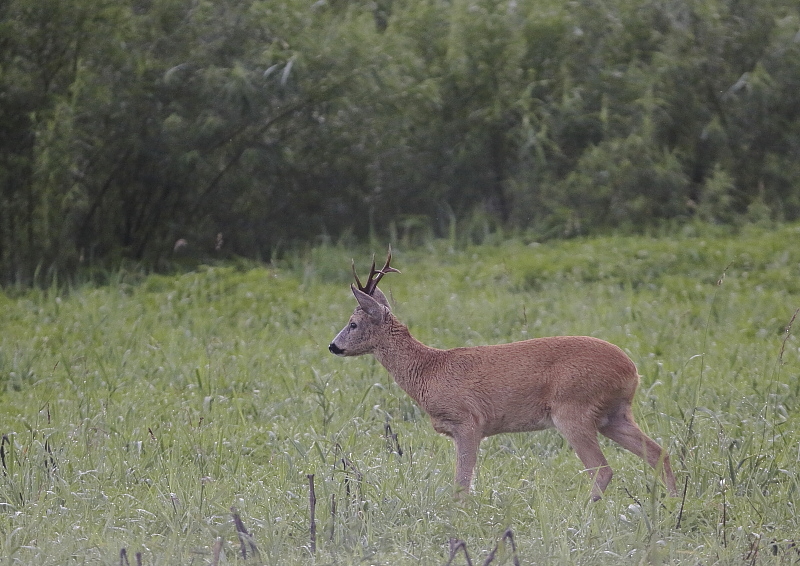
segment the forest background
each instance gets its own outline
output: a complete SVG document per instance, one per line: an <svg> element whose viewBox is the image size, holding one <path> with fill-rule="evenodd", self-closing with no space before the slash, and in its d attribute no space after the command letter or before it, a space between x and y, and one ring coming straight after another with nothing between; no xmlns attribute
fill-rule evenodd
<svg viewBox="0 0 800 566"><path fill-rule="evenodd" d="M155 270L172 262L176 241L184 240L189 257L238 256L270 260L292 246L329 240L345 242L371 236L413 240L453 234L479 244L488 234L525 231L540 239L617 231L640 233L698 220L729 225L800 219L800 5L794 0L424 0L417 2L345 0L1 0L0 5L0 284L46 284L84 267L117 267L128 259Z"/></svg>

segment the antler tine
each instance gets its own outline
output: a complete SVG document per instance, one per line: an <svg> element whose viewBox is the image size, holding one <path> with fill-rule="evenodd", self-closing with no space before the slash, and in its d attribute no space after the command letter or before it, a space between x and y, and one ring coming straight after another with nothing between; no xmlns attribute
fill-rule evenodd
<svg viewBox="0 0 800 566"><path fill-rule="evenodd" d="M376 274L375 265L375 257L373 253L372 263L366 282L365 286L361 290L367 294L371 295L374 289L373 280Z"/></svg>
<svg viewBox="0 0 800 566"><path fill-rule="evenodd" d="M384 274L392 272L399 273L401 272L395 268L389 266L392 256L392 252L391 245L389 245L388 250L387 258L383 268L381 269L381 273Z"/></svg>
<svg viewBox="0 0 800 566"><path fill-rule="evenodd" d="M370 282L376 274L377 273L375 269L376 264L375 261L375 255L373 252L372 263L372 264L370 268L369 278L368 276L367 286L369 286Z"/></svg>
<svg viewBox="0 0 800 566"><path fill-rule="evenodd" d="M357 274L355 266L354 259L351 259L351 264L353 273L357 286L360 291L364 291L365 289L362 285L360 280Z"/></svg>

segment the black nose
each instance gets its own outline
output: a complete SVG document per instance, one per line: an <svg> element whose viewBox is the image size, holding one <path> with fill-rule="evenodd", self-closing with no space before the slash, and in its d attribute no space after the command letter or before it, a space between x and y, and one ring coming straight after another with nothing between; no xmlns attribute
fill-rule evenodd
<svg viewBox="0 0 800 566"><path fill-rule="evenodd" d="M329 346L329 351L334 354L339 355L343 353L343 350L342 350L337 346L333 343L332 342Z"/></svg>

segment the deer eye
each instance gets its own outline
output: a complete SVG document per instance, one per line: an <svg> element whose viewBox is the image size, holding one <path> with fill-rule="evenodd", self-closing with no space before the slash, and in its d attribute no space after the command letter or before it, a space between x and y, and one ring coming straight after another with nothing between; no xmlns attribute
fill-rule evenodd
<svg viewBox="0 0 800 566"><path fill-rule="evenodd" d="M357 324L355 322L351 322L349 325L350 330L351 329L355 329L357 328Z"/></svg>

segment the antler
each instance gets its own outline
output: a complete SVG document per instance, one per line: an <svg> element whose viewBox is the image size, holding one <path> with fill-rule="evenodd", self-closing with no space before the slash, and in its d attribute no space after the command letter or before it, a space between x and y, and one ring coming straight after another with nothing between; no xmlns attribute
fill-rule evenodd
<svg viewBox="0 0 800 566"><path fill-rule="evenodd" d="M392 257L391 246L389 246L387 258L383 267L379 270L374 269L376 268L374 254L369 276L365 285L363 287L356 272L354 260L352 262L352 268L354 277L359 290L369 295L372 295L383 275L393 272L400 273L396 268L390 267L390 262Z"/></svg>

